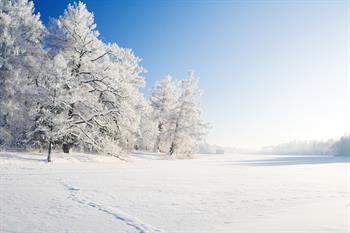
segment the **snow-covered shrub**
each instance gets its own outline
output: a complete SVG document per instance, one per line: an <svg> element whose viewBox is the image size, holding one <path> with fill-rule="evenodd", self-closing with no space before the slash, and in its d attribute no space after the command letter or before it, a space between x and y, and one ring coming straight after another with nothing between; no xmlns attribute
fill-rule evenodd
<svg viewBox="0 0 350 233"><path fill-rule="evenodd" d="M104 143L103 147L101 152L105 154L120 157L118 156L123 156L125 155L125 151L118 145L114 142L116 141L108 140L106 140Z"/></svg>

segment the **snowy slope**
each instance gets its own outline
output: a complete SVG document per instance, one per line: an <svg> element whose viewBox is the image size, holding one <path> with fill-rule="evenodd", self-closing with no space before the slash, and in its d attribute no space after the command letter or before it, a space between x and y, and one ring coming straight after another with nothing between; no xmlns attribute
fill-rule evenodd
<svg viewBox="0 0 350 233"><path fill-rule="evenodd" d="M5 233L59 233L152 232L240 232L245 233L270 232L350 232L350 167L349 159L329 157L238 155L199 155L193 160L168 160L158 155L146 154L135 154L130 156L130 162L120 161L114 158L77 154L65 157L61 154L54 154L55 160L53 164L46 164L45 155L8 152L0 152L0 232Z"/></svg>

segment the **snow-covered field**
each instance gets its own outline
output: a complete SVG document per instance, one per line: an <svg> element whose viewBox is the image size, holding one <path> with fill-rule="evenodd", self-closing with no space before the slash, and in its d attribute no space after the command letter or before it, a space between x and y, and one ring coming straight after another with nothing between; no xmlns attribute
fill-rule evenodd
<svg viewBox="0 0 350 233"><path fill-rule="evenodd" d="M113 158L76 154L65 157L56 153L54 163L46 164L44 155L9 152L0 152L0 233L57 233L156 232L182 232L186 233L203 232L231 232L246 233L250 232L281 233L350 232L350 167L349 159L329 157L238 155L199 155L193 160L164 160L161 156L149 154L135 154L130 157L130 162L123 162Z"/></svg>

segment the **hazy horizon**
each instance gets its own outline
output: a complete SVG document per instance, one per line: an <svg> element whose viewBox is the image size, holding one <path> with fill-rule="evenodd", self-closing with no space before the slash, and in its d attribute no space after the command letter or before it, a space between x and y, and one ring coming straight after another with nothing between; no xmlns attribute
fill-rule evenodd
<svg viewBox="0 0 350 233"><path fill-rule="evenodd" d="M116 42L123 47L132 48L137 56L143 59L142 64L149 72L145 75L146 85L145 94L156 80L162 79L168 73L179 79L183 78L189 70L195 70L200 79L200 85L203 90L202 106L204 119L212 126L207 139L208 144L253 149L297 140L326 140L339 137L350 132L349 55L349 1L343 1L149 1L141 3L137 1L104 1L86 0L88 9L94 12L97 25L103 40ZM61 15L70 1L48 2L40 0L34 0L36 10L41 13L43 21L47 23L49 18Z"/></svg>

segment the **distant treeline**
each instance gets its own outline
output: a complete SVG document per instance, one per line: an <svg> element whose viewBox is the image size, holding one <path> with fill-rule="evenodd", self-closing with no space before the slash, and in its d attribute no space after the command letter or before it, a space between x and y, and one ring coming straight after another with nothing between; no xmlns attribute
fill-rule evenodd
<svg viewBox="0 0 350 233"><path fill-rule="evenodd" d="M294 141L273 146L265 147L261 149L260 153L265 154L296 155L333 155L346 156L350 156L350 135L344 136L338 140L316 141Z"/></svg>
<svg viewBox="0 0 350 233"><path fill-rule="evenodd" d="M222 154L222 152L229 154L263 154L286 155L327 155L346 156L350 156L350 135L346 135L337 140L333 139L323 141L319 141L315 140L309 141L293 141L286 143L265 147L259 150L252 150L236 148L228 147L224 147L216 145L211 145L206 143L198 145L197 151L198 153L207 154Z"/></svg>

